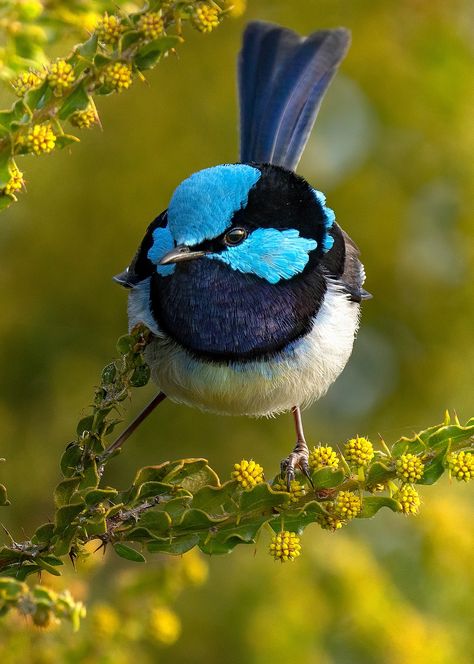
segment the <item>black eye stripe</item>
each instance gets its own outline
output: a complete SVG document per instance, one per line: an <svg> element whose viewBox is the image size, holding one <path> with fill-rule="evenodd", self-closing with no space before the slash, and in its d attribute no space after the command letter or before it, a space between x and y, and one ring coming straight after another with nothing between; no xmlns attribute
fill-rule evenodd
<svg viewBox="0 0 474 664"><path fill-rule="evenodd" d="M244 228L232 228L225 234L223 239L225 244L229 246L235 246L239 244L245 240L248 234Z"/></svg>

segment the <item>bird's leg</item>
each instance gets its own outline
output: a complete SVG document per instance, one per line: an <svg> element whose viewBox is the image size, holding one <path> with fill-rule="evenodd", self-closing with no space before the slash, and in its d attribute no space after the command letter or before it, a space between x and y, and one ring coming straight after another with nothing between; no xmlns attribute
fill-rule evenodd
<svg viewBox="0 0 474 664"><path fill-rule="evenodd" d="M293 450L288 457L281 462L281 476L286 478L288 492L290 489L290 483L295 477L295 468L298 468L307 477L312 487L313 485L308 462L309 454L309 450L305 439L301 416L301 412L299 406L292 407L292 413L294 420L297 439L295 446Z"/></svg>

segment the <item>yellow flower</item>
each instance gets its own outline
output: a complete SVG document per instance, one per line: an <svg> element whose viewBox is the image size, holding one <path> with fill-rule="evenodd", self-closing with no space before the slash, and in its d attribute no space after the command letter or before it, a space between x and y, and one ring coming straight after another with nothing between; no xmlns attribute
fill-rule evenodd
<svg viewBox="0 0 474 664"><path fill-rule="evenodd" d="M165 645L170 645L176 642L181 632L181 624L177 615L172 611L166 607L157 607L151 611L149 627L150 634L155 641Z"/></svg>
<svg viewBox="0 0 474 664"><path fill-rule="evenodd" d="M341 517L335 514L327 514L329 515L320 516L318 519L318 524L324 529L328 530L335 531L342 528L347 523Z"/></svg>
<svg viewBox="0 0 474 664"><path fill-rule="evenodd" d="M358 437L348 440L344 449L344 454L348 462L357 466L367 466L374 457L374 452L372 444L369 440L364 437Z"/></svg>
<svg viewBox="0 0 474 664"><path fill-rule="evenodd" d="M22 73L12 80L11 84L17 96L21 97L31 90L39 86L43 81L42 77L38 73L31 71Z"/></svg>
<svg viewBox="0 0 474 664"><path fill-rule="evenodd" d="M98 23L96 29L99 40L110 45L114 45L120 38L124 30L124 26L122 25L120 20L117 16L113 15L110 16L106 13Z"/></svg>
<svg viewBox="0 0 474 664"><path fill-rule="evenodd" d="M91 630L94 637L98 642L109 639L117 634L121 626L121 622L119 614L111 605L103 603L105 604L96 604L91 611Z"/></svg>
<svg viewBox="0 0 474 664"><path fill-rule="evenodd" d="M131 65L123 62L115 62L107 65L104 69L102 79L105 84L113 90L120 92L127 89L131 86L133 78Z"/></svg>
<svg viewBox="0 0 474 664"><path fill-rule="evenodd" d="M208 565L197 551L193 549L182 556L181 562L183 574L189 583L196 586L202 585L207 579L208 575Z"/></svg>
<svg viewBox="0 0 474 664"><path fill-rule="evenodd" d="M396 473L399 478L405 482L414 483L422 478L424 470L424 465L420 458L415 455L408 453L409 454L404 454L396 460Z"/></svg>
<svg viewBox="0 0 474 664"><path fill-rule="evenodd" d="M151 12L142 16L139 22L139 28L141 32L142 32L146 39L151 40L157 39L164 31L164 22L162 17L161 12Z"/></svg>
<svg viewBox="0 0 474 664"><path fill-rule="evenodd" d="M418 513L421 502L418 492L414 488L407 484L404 484L394 497L400 504L400 511L407 515L414 515Z"/></svg>
<svg viewBox="0 0 474 664"><path fill-rule="evenodd" d="M230 476L237 481L244 489L249 489L264 481L264 475L262 466L254 461L250 460L242 459L240 463L234 464L234 470Z"/></svg>
<svg viewBox="0 0 474 664"><path fill-rule="evenodd" d="M200 32L205 33L210 32L219 25L220 21L221 11L220 9L205 2L198 2L193 12L192 19L193 24Z"/></svg>
<svg viewBox="0 0 474 664"><path fill-rule="evenodd" d="M70 119L71 124L81 129L88 128L98 123L98 117L95 109L91 106L84 110L75 112Z"/></svg>
<svg viewBox="0 0 474 664"><path fill-rule="evenodd" d="M292 561L300 555L301 550L300 539L296 533L287 531L283 531L272 537L268 553L273 556L275 560L280 560L281 562Z"/></svg>
<svg viewBox="0 0 474 664"><path fill-rule="evenodd" d="M334 469L337 469L339 465L339 460L335 451L331 446L319 446L313 448L309 455L308 463L311 468L315 470L325 467L330 467Z"/></svg>
<svg viewBox="0 0 474 664"><path fill-rule="evenodd" d="M49 153L55 148L56 138L50 123L45 123L43 124L35 124L22 141L26 146L29 151L37 155L44 153Z"/></svg>
<svg viewBox="0 0 474 664"><path fill-rule="evenodd" d="M340 491L336 498L334 509L336 515L349 520L355 518L360 513L362 505L360 497L349 491Z"/></svg>
<svg viewBox="0 0 474 664"><path fill-rule="evenodd" d="M452 476L453 476L458 480L468 482L469 480L474 478L474 456L471 452L463 451L456 453L451 453L448 457L448 467Z"/></svg>
<svg viewBox="0 0 474 664"><path fill-rule="evenodd" d="M14 193L22 189L24 183L23 174L13 162L10 168L10 178L3 190L4 193L8 195L14 195Z"/></svg>
<svg viewBox="0 0 474 664"><path fill-rule="evenodd" d="M292 480L290 483L289 500L294 503L299 501L306 493L304 486L297 480ZM272 490L279 492L287 492L287 484L285 479L279 478L272 486Z"/></svg>
<svg viewBox="0 0 474 664"><path fill-rule="evenodd" d="M50 65L47 76L48 81L54 92L57 96L61 96L64 91L68 90L75 81L75 77L72 65L68 63L63 59L59 59Z"/></svg>

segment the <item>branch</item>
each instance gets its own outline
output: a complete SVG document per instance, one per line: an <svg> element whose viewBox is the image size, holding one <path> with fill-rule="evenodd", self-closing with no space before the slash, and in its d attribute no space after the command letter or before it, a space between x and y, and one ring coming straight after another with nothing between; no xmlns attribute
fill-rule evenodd
<svg viewBox="0 0 474 664"><path fill-rule="evenodd" d="M86 41L77 45L67 57L58 59L45 65L42 70L23 72L11 83L19 98L10 109L0 112L0 211L18 199L17 195L24 187L24 178L15 161L15 156L30 154L38 156L78 142L80 138L62 128L65 121L80 129L88 128L101 123L94 100L98 96L119 93L129 89L136 78L145 80L142 72L154 68L159 61L170 54L184 41L182 29L187 22L203 34L212 31L231 10L227 0L183 0L156 0L142 9L127 13L124 9L119 14L103 15ZM21 28L21 21L16 21L16 32ZM10 24L4 20L3 26Z"/></svg>

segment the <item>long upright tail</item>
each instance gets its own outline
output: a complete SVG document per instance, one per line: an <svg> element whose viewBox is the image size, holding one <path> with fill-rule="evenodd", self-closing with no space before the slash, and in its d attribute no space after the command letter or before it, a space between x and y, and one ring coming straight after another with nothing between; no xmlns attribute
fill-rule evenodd
<svg viewBox="0 0 474 664"><path fill-rule="evenodd" d="M299 161L316 118L323 96L350 44L350 32L343 28L317 31L305 38L290 30L267 22L256 21L249 23L245 31L238 69L240 104L240 162L268 162L294 171Z"/></svg>

